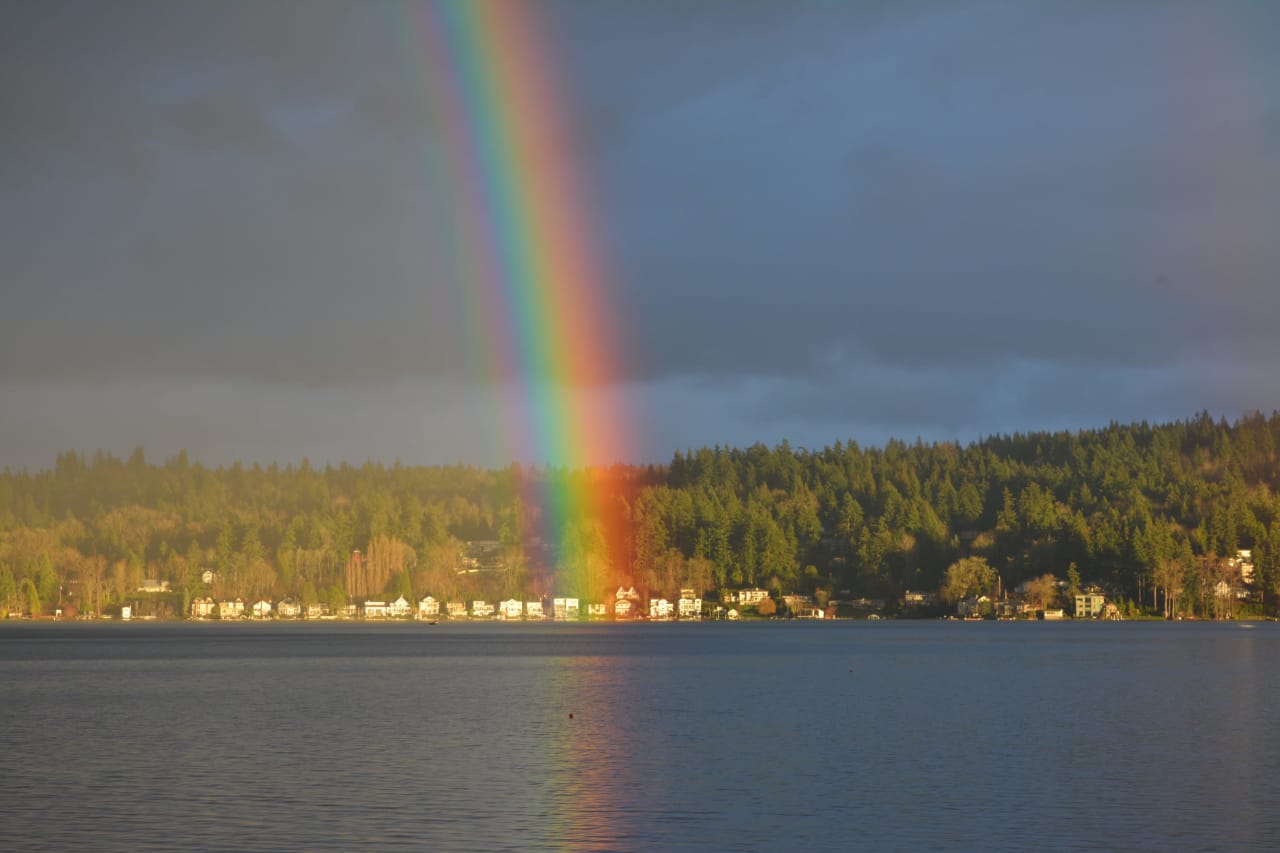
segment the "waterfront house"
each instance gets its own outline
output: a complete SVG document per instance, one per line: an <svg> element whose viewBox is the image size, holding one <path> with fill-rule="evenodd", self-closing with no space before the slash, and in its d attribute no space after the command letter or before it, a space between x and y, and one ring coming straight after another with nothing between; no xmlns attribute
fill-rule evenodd
<svg viewBox="0 0 1280 853"><path fill-rule="evenodd" d="M787 611L794 616L798 616L807 608L811 608L814 604L814 600L812 596L803 594L790 594L782 597L783 602Z"/></svg>
<svg viewBox="0 0 1280 853"><path fill-rule="evenodd" d="M990 597L986 595L969 596L960 600L957 604L957 615L964 618L977 618L983 616L985 611L994 612L994 606Z"/></svg>
<svg viewBox="0 0 1280 853"><path fill-rule="evenodd" d="M505 620L519 620L523 613L523 606L521 601L514 599L508 599L500 602L498 606L498 618Z"/></svg>
<svg viewBox="0 0 1280 853"><path fill-rule="evenodd" d="M1038 615L1040 619L1047 621L1059 621L1065 618L1064 609L1058 608L1056 609L1047 609L1039 611Z"/></svg>
<svg viewBox="0 0 1280 853"><path fill-rule="evenodd" d="M412 612L409 602L402 596L400 596L388 606L388 615L393 618L408 618Z"/></svg>
<svg viewBox="0 0 1280 853"><path fill-rule="evenodd" d="M677 604L677 615L680 620L696 620L701 618L702 606L702 599L697 597L684 597L682 589L682 595Z"/></svg>
<svg viewBox="0 0 1280 853"><path fill-rule="evenodd" d="M472 602L471 617L475 619L489 619L493 617L495 612L494 606L482 600L476 600Z"/></svg>
<svg viewBox="0 0 1280 853"><path fill-rule="evenodd" d="M525 618L529 620L542 620L546 618L542 602L542 600L525 602Z"/></svg>
<svg viewBox="0 0 1280 853"><path fill-rule="evenodd" d="M935 601L933 593L907 590L904 594L901 605L905 608L918 608L929 607L933 605Z"/></svg>
<svg viewBox="0 0 1280 853"><path fill-rule="evenodd" d="M263 600L259 600L252 605L252 614L255 619L263 619L267 618L271 615L272 605L269 601Z"/></svg>
<svg viewBox="0 0 1280 853"><path fill-rule="evenodd" d="M738 610L732 608L727 611L726 618L730 621L736 621L740 619L740 614Z"/></svg>
<svg viewBox="0 0 1280 853"><path fill-rule="evenodd" d="M767 590L756 588L742 589L738 593L737 600L740 606L745 607L753 607L757 606L769 597Z"/></svg>
<svg viewBox="0 0 1280 853"><path fill-rule="evenodd" d="M242 600L238 598L233 601L225 600L218 603L218 614L220 619L238 619L242 617L244 613L244 604Z"/></svg>
<svg viewBox="0 0 1280 853"><path fill-rule="evenodd" d="M464 619L468 618L468 612L464 603L460 601L451 601L446 606L446 610L447 614L450 619Z"/></svg>
<svg viewBox="0 0 1280 853"><path fill-rule="evenodd" d="M587 615L589 619L597 620L607 618L608 612L607 604L602 603L591 603L587 605Z"/></svg>
<svg viewBox="0 0 1280 853"><path fill-rule="evenodd" d="M327 615L327 609L324 604L314 603L306 606L305 611L305 618L310 619L319 619Z"/></svg>
<svg viewBox="0 0 1280 853"><path fill-rule="evenodd" d="M580 615L580 606L578 598L565 597L565 598L553 598L553 619L562 621L566 620L573 621L578 619Z"/></svg>
<svg viewBox="0 0 1280 853"><path fill-rule="evenodd" d="M339 615L345 619L352 619L357 618L360 612L360 608L358 604L354 603L346 603L340 610Z"/></svg>
<svg viewBox="0 0 1280 853"><path fill-rule="evenodd" d="M616 601L614 607L614 614L616 619L623 620L629 620L635 616L635 604L629 599L624 598Z"/></svg>
<svg viewBox="0 0 1280 853"><path fill-rule="evenodd" d="M279 618L297 618L301 615L302 609L300 604L296 599L286 598L278 602L276 606L276 613Z"/></svg>
<svg viewBox="0 0 1280 853"><path fill-rule="evenodd" d="M367 619L372 619L387 618L389 614L389 606L386 602L378 600L366 600L363 605L363 616Z"/></svg>
<svg viewBox="0 0 1280 853"><path fill-rule="evenodd" d="M666 621L672 619L674 614L674 608L671 602L663 598L649 600L649 617L651 620Z"/></svg>
<svg viewBox="0 0 1280 853"><path fill-rule="evenodd" d="M624 600L628 600L634 602L638 602L641 598L633 586L628 588L619 587L615 594L615 600L619 601Z"/></svg>
<svg viewBox="0 0 1280 853"><path fill-rule="evenodd" d="M206 619L212 617L216 610L216 605L214 601L211 597L196 597L191 603L191 617L198 619Z"/></svg>
<svg viewBox="0 0 1280 853"><path fill-rule="evenodd" d="M1105 594L1095 589L1078 593L1075 597L1074 606L1075 604L1074 614L1075 618L1098 618L1102 615L1106 602Z"/></svg>
<svg viewBox="0 0 1280 853"><path fill-rule="evenodd" d="M427 596L418 602L418 614L419 618L435 618L439 616L440 610L439 602L431 596Z"/></svg>

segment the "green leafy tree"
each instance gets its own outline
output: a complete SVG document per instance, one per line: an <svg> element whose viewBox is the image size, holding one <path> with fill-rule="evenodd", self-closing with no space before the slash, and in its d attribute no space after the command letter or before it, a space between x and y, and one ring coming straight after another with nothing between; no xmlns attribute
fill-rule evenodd
<svg viewBox="0 0 1280 853"><path fill-rule="evenodd" d="M23 581L22 590L22 596L26 611L32 618L42 616L41 600L36 586L32 579L28 578Z"/></svg>
<svg viewBox="0 0 1280 853"><path fill-rule="evenodd" d="M0 615L6 615L14 608L17 597L18 589L12 572L7 564L0 563Z"/></svg>
<svg viewBox="0 0 1280 853"><path fill-rule="evenodd" d="M942 599L948 603L952 603L973 595L990 595L995 593L999 580L996 570L982 557L966 557L952 564L947 568L940 592Z"/></svg>
<svg viewBox="0 0 1280 853"><path fill-rule="evenodd" d="M396 597L402 597L407 601L413 602L414 598L414 594L409 571L406 569L396 575L392 592L392 595Z"/></svg>
<svg viewBox="0 0 1280 853"><path fill-rule="evenodd" d="M1081 579L1077 565L1073 562L1068 566L1067 579L1067 587L1066 592L1069 599L1074 602L1076 596L1080 594L1081 590Z"/></svg>
<svg viewBox="0 0 1280 853"><path fill-rule="evenodd" d="M326 590L325 601L331 613L338 613L347 605L347 599L345 591L340 583L335 583Z"/></svg>
<svg viewBox="0 0 1280 853"><path fill-rule="evenodd" d="M32 567L30 575L41 601L49 603L56 602L59 597L60 580L52 565L49 555L45 552L40 554Z"/></svg>

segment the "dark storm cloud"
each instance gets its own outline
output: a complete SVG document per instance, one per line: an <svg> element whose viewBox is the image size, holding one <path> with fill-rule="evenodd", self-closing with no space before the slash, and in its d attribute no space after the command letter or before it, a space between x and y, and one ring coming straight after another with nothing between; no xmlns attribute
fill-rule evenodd
<svg viewBox="0 0 1280 853"><path fill-rule="evenodd" d="M571 148L605 260L607 294L624 326L624 388L635 400L651 459L673 446L804 437L968 436L1009 428L1085 426L1107 420L1274 407L1280 395L1268 368L1280 360L1280 252L1273 237L1280 218L1280 91L1275 88L1280 15L1267 5L1178 3L552 3L541 6L563 85ZM0 236L5 310L0 312L0 379L33 399L99 382L137 403L154 389L204 383L220 407L206 422L237 421L231 388L302 389L270 430L308 421L351 389L384 388L380 406L401 422L432 422L434 405L392 388L430 386L441 407L463 405L488 333L467 310L472 298L453 229L458 215L444 145L422 105L431 59L405 5L347 2L207 5L50 3L11 6L0 35ZM85 412L64 400L48 410Z"/></svg>
<svg viewBox="0 0 1280 853"><path fill-rule="evenodd" d="M655 376L693 365L715 373L767 370L805 374L832 352L867 353L896 364L990 363L1012 358L1114 365L1157 363L1202 346L1206 314L1241 329L1278 314L1273 287L1277 259L1263 225L1280 214L1274 165L1253 149L1268 103L1238 97L1254 81L1227 56L1186 59L1205 22L1194 9L1173 9L1157 24L1130 7L1019 8L966 6L963 12L917 20L885 33L873 53L834 52L817 61L801 59L764 100L752 78L736 79L634 132L631 175L645 176L625 194L634 242L618 247L626 274L646 284L627 291L657 334Z"/></svg>

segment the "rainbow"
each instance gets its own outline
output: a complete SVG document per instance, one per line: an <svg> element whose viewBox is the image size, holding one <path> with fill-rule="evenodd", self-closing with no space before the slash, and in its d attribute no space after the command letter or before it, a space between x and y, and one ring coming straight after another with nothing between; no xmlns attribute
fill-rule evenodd
<svg viewBox="0 0 1280 853"><path fill-rule="evenodd" d="M474 330L471 363L507 391L500 416L505 424L506 453L514 459L543 466L546 504L563 553L569 546L565 536L580 520L600 517L602 496L587 468L624 460L630 447L623 410L610 399L605 387L619 375L619 345L596 248L571 157L571 145L548 43L533 15L534 5L513 0L447 0L408 8L411 24L402 30L407 54L418 61L410 76L421 83L422 108L430 123L426 137L444 139L424 160L431 165L433 186L447 186L451 213L438 221L461 258L452 271L465 305L459 313Z"/></svg>

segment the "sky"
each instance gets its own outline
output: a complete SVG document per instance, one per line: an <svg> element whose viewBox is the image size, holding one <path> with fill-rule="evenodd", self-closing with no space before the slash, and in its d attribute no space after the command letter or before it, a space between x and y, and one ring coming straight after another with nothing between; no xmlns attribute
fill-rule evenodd
<svg viewBox="0 0 1280 853"><path fill-rule="evenodd" d="M590 222L617 369L607 383L573 390L591 405L626 414L629 454L622 462L667 462L675 451L706 446L882 444L889 439L968 442L990 434L1187 418L1202 410L1227 418L1280 407L1280 4L1261 2L738 2L535 2L557 86L581 209ZM61 450L144 452L156 461L183 449L202 462L509 464L512 380L476 369L476 352L499 344L461 310L470 287L439 224L457 211L423 162L451 140L423 109L421 93L440 65L403 5L387 2L3 2L0 16L0 467L47 469Z"/></svg>

